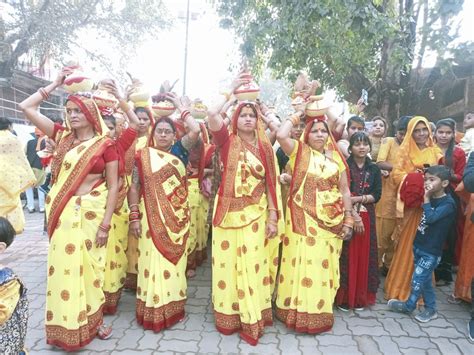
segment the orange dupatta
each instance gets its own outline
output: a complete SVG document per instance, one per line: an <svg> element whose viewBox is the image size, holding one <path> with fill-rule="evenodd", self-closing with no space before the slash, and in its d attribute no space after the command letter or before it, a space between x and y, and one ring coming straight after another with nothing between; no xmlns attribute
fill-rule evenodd
<svg viewBox="0 0 474 355"><path fill-rule="evenodd" d="M183 255L186 249L186 242L189 235L190 212L188 204L188 193L186 173L186 169L181 160L169 153L155 149L150 146L140 150L137 154L137 164L142 188L150 235L156 248L167 260L176 265ZM151 138L150 143L154 142Z"/></svg>
<svg viewBox="0 0 474 355"><path fill-rule="evenodd" d="M72 130L67 130L59 132L55 140L57 145L52 164L52 187L46 199L47 219L47 229L50 239L58 224L59 218L64 208L89 173L90 169L94 166L96 162L103 154L108 147L114 144L113 140L105 135L108 129L102 119L99 111L95 103L92 99L76 95L71 95L67 98L77 104L89 122L93 125L96 136L82 143L75 147L72 147L75 138Z"/></svg>

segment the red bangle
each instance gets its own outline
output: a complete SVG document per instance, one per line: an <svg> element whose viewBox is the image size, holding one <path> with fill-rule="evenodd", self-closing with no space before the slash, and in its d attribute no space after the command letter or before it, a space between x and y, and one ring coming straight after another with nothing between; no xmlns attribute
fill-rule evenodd
<svg viewBox="0 0 474 355"><path fill-rule="evenodd" d="M141 213L137 211L138 212L130 212L129 215L129 221L137 220L141 220L142 218L142 213Z"/></svg>
<svg viewBox="0 0 474 355"><path fill-rule="evenodd" d="M188 116L189 114L190 116L190 112L188 110L184 110L181 114L181 120L184 121Z"/></svg>
<svg viewBox="0 0 474 355"><path fill-rule="evenodd" d="M38 90L38 94L39 92L43 98L43 100L47 100L49 97L49 95L46 90L42 87L41 86Z"/></svg>
<svg viewBox="0 0 474 355"><path fill-rule="evenodd" d="M111 228L111 227L110 223L109 225L105 225L101 224L99 225L99 229L100 229L105 232L109 232Z"/></svg>

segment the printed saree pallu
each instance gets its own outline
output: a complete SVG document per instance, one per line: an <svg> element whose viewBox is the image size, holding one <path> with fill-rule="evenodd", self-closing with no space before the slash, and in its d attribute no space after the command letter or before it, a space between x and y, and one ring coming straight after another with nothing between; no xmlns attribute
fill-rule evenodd
<svg viewBox="0 0 474 355"><path fill-rule="evenodd" d="M173 325L184 318L187 286L185 273L187 256L185 250L189 232L190 216L185 166L177 157L168 153L151 148L145 148L140 151L137 161L143 198L140 205L140 209L143 213L142 228L142 234L138 241L138 274L136 312L137 321L146 329L151 329L156 332Z"/></svg>
<svg viewBox="0 0 474 355"><path fill-rule="evenodd" d="M73 196L87 174L89 169L112 141L105 137L96 137L85 142L65 153L57 176L50 192L46 199L46 210L48 218L48 233L50 237L48 256L47 296L46 301L46 329L47 343L58 346L68 351L76 350L86 345L96 336L98 328L103 322L103 314L104 294L102 289L105 269L106 247L98 248L95 242L96 233L104 215L107 196L105 181L84 196ZM71 134L65 139L73 138Z"/></svg>
<svg viewBox="0 0 474 355"><path fill-rule="evenodd" d="M136 289L137 285L138 259L138 240L134 236L128 235L127 240L128 238L126 251L127 263L128 264L127 269L126 278L124 288L129 289ZM135 153L139 151L145 147L147 143L147 136L143 136L136 139L136 143L126 152L128 156L132 150L133 147L135 152L132 157L135 157ZM131 172L132 168L126 163L126 168L127 176L128 181L131 181ZM126 160L127 163L130 159L127 155ZM145 227L142 220L142 229ZM133 166L134 158L131 165Z"/></svg>
<svg viewBox="0 0 474 355"><path fill-rule="evenodd" d="M339 286L339 259L343 242L336 235L341 231L343 219L343 207L339 184L340 176L345 167L342 162L337 162L311 149L305 143L297 142L289 162L294 172L286 215L286 228L283 247L276 302L276 317L289 327L299 332L318 333L330 330L334 324L333 309L333 302ZM295 171L296 160L299 166Z"/></svg>

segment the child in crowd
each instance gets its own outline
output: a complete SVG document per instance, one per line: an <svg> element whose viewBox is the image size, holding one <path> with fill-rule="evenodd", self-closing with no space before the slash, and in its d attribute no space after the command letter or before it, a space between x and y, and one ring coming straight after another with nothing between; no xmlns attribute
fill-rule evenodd
<svg viewBox="0 0 474 355"><path fill-rule="evenodd" d="M474 111L471 111L466 114L463 122L463 126L465 130L465 134L463 138L461 140L459 144L461 148L465 151L467 157L473 150L474 152Z"/></svg>
<svg viewBox="0 0 474 355"><path fill-rule="evenodd" d="M24 345L27 330L28 312L28 301L26 295L26 289L18 278L11 269L0 264L0 354L25 354ZM0 253L2 253L12 244L15 234L15 230L7 219L0 217Z"/></svg>
<svg viewBox="0 0 474 355"><path fill-rule="evenodd" d="M347 139L344 138L339 140L337 143L339 150L343 155L346 160L349 156L349 150L348 152L349 145L349 141L352 135L357 132L363 132L365 129L365 122L363 118L358 116L352 116L347 122L346 128L347 132Z"/></svg>
<svg viewBox="0 0 474 355"><path fill-rule="evenodd" d="M451 196L446 194L445 189L449 186L451 173L447 167L438 165L427 168L425 173L424 182L425 191L423 209L423 214L419 224L414 242L414 262L415 266L411 284L411 292L406 302L395 299L388 300L388 306L390 310L402 313L411 313L416 307L418 299L422 294L425 305L424 310L415 316L416 320L424 323L437 318L436 304L436 300L432 282L432 274L434 270L440 262L444 244L455 219L456 205Z"/></svg>
<svg viewBox="0 0 474 355"><path fill-rule="evenodd" d="M335 303L340 310L345 311L352 309L361 310L365 307L375 304L379 282L377 252L377 240L375 222L375 204L380 199L382 187L381 174L379 167L368 157L372 149L370 137L364 132L356 132L351 136L349 146L350 157L346 160L349 168L351 199L353 207L354 225L354 234L351 240L344 241L340 261L340 286L337 292Z"/></svg>

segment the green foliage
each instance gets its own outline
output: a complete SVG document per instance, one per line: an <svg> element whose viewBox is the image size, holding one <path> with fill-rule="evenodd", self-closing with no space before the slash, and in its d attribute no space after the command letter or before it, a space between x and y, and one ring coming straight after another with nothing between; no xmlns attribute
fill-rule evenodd
<svg viewBox="0 0 474 355"><path fill-rule="evenodd" d="M306 70L312 78L318 78L324 86L334 88L342 95L354 103L358 99L361 88L372 89L371 96L379 94L376 104L383 102L381 93L397 95L404 92L401 82L409 76L411 67L415 57L415 47L417 40L416 24L422 16L418 16L423 0L317 0L312 1L270 0L222 0L215 3L222 18L221 25L235 30L236 34L243 39L242 51L258 74L266 65L274 70L278 76L293 80L300 69ZM453 33L451 20L462 8L463 0L425 0L429 9L429 17L427 23L420 25L420 34L425 33L425 46L437 52L442 58L449 50L449 45L457 35Z"/></svg>
<svg viewBox="0 0 474 355"><path fill-rule="evenodd" d="M76 46L83 46L87 52L87 44L77 43L82 31L87 31L88 36L105 39L117 49L117 55L125 57L149 36L169 25L166 19L166 10L161 1L147 0L124 0L120 1L104 0L72 0L68 1L54 0L45 0L41 1L12 1L10 15L3 18L5 29L3 34L4 40L12 47L12 56L9 61L10 70L16 67L19 58L23 55L27 54L37 59L40 64L46 57L53 57L59 60L66 58ZM100 53L96 53L97 57L101 57Z"/></svg>

